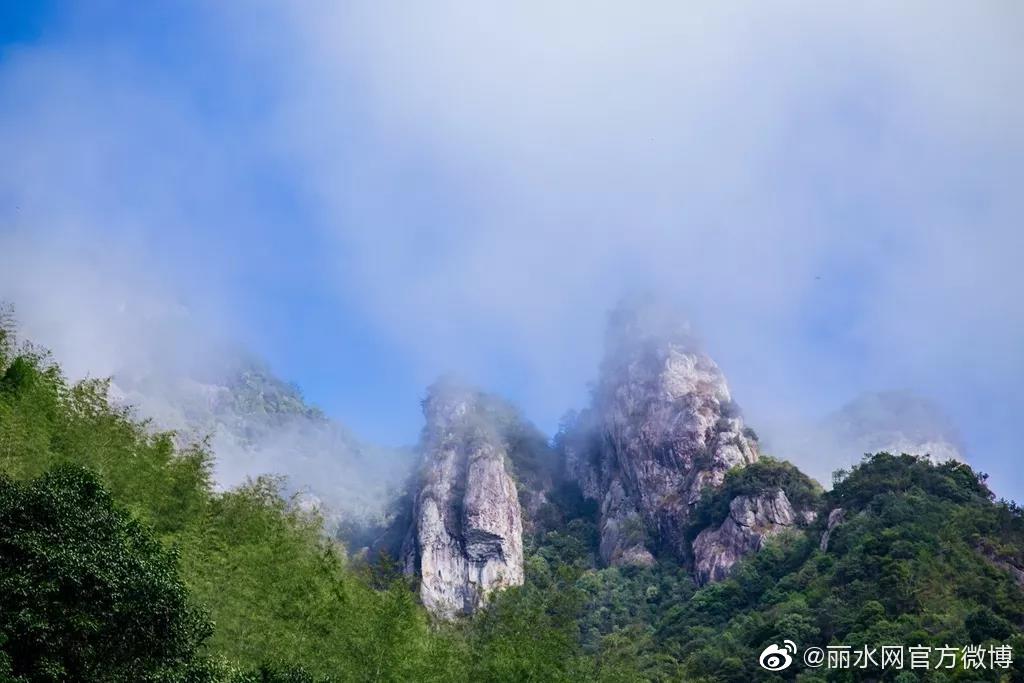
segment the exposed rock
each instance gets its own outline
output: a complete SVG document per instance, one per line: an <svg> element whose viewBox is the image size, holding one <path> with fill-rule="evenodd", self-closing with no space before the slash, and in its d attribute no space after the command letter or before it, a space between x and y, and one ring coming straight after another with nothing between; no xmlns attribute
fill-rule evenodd
<svg viewBox="0 0 1024 683"><path fill-rule="evenodd" d="M615 478L610 481L609 488L601 504L601 514L604 521L600 530L600 552L605 561L612 564L636 564L644 566L650 565L654 560L652 553L644 546L647 536L644 526L644 521L631 500L624 491L620 479Z"/></svg>
<svg viewBox="0 0 1024 683"><path fill-rule="evenodd" d="M523 520L515 482L507 468L507 453L504 441L481 405L479 394L447 385L434 385L424 403L423 466L420 485L413 504L413 521L403 550L406 572L419 574L421 599L431 614L446 619L471 613L484 604L494 590L523 583Z"/></svg>
<svg viewBox="0 0 1024 683"><path fill-rule="evenodd" d="M1020 587L1024 589L1024 567L1019 566L1003 557L992 547L987 544L983 543L976 546L976 550L992 565L1009 573Z"/></svg>
<svg viewBox="0 0 1024 683"><path fill-rule="evenodd" d="M654 565L657 561L652 554L642 546L634 545L623 551L619 559L619 563L623 565L629 565L645 567Z"/></svg>
<svg viewBox="0 0 1024 683"><path fill-rule="evenodd" d="M820 546L821 551L827 551L830 538L834 529L845 521L845 514L843 508L836 508L831 511L828 518L826 528L821 537Z"/></svg>
<svg viewBox="0 0 1024 683"><path fill-rule="evenodd" d="M1024 569L1016 566L1008 562L1002 561L996 561L995 564L1000 567L1008 571L1015 580L1018 585L1024 588Z"/></svg>
<svg viewBox="0 0 1024 683"><path fill-rule="evenodd" d="M768 539L785 531L796 527L801 516L793 507L786 495L780 488L757 496L738 496L732 500L728 516L718 529L705 529L698 535L693 544L694 569L698 581L701 585L726 578L736 563L744 557L763 548Z"/></svg>
<svg viewBox="0 0 1024 683"><path fill-rule="evenodd" d="M754 462L758 458L756 436L745 427L719 367L696 344L687 327L654 306L622 307L611 315L605 357L591 408L579 416L563 444L567 475L578 483L585 496L600 502L601 557L607 564L648 563L656 550L664 550L680 558L686 557L685 531L692 507L699 500L703 487L720 485L728 469Z"/></svg>

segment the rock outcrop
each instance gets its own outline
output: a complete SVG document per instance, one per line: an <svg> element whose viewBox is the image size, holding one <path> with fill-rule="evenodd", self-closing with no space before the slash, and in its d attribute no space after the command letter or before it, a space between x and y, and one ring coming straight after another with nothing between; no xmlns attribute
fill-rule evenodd
<svg viewBox="0 0 1024 683"><path fill-rule="evenodd" d="M413 519L403 550L406 571L420 576L420 596L426 608L437 617L448 619L471 613L481 606L496 589L523 583L523 519L514 479L509 470L506 444L481 403L481 397L472 391L448 385L434 385L424 403L425 426L422 445L423 459L420 484L414 498Z"/></svg>
<svg viewBox="0 0 1024 683"><path fill-rule="evenodd" d="M523 533L539 534L560 515L561 495L549 496L567 480L578 485L583 497L597 503L600 562L609 565L650 565L661 555L691 564L701 583L723 579L741 558L762 548L769 538L812 521L814 513L792 503L806 498L807 482L789 489L767 462L741 472L752 477L740 489L722 488L728 471L758 462L757 436L745 425L719 367L697 344L687 328L659 309L647 305L621 308L611 316L605 356L590 407L568 421L556 440L562 469L557 474L543 464L555 461L546 440L507 404L491 396L445 384L434 385L424 403L423 465L412 506L412 520L403 549L406 571L419 575L422 601L433 614L446 619L476 611L496 589L523 583ZM700 520L708 514L706 490L729 502L729 515L693 538L696 509L700 506Z"/></svg>
<svg viewBox="0 0 1024 683"><path fill-rule="evenodd" d="M694 572L699 584L704 584L726 578L736 563L744 557L763 548L769 538L797 527L799 521L813 521L813 512L796 511L783 490L777 489L757 496L738 496L731 501L728 516L718 528L709 528L700 532L693 543Z"/></svg>
<svg viewBox="0 0 1024 683"><path fill-rule="evenodd" d="M567 476L577 482L585 496L600 503L600 555L608 564L651 563L657 551L665 551L681 559L688 554L685 532L693 505L699 501L703 487L720 485L728 469L749 464L758 458L756 435L745 427L722 374L715 362L701 351L686 326L654 306L622 307L611 315L605 357L591 407L579 416L562 440Z"/></svg>
<svg viewBox="0 0 1024 683"><path fill-rule="evenodd" d="M826 528L822 535L819 546L822 552L827 552L832 533L835 529L845 521L845 511L841 508L835 508L830 513L827 520Z"/></svg>

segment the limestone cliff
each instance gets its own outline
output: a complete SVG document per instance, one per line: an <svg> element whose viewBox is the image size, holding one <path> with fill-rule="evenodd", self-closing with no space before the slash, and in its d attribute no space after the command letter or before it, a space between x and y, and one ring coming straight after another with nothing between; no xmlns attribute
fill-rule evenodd
<svg viewBox="0 0 1024 683"><path fill-rule="evenodd" d="M688 552L685 533L692 506L699 501L703 487L720 485L728 469L757 461L757 437L745 427L720 369L711 358L701 351L686 326L653 306L629 306L618 309L610 318L605 357L591 407L578 417L562 438L567 476L578 483L584 495L600 503L600 555L607 564L650 563L658 550L684 559Z"/></svg>
<svg viewBox="0 0 1024 683"><path fill-rule="evenodd" d="M414 496L413 519L403 549L405 571L420 576L420 594L425 607L436 616L448 619L473 612L485 602L494 590L523 583L523 517L504 438L488 412L482 396L464 388L440 384L432 387L423 405L426 422L422 443L423 462L418 489Z"/></svg>

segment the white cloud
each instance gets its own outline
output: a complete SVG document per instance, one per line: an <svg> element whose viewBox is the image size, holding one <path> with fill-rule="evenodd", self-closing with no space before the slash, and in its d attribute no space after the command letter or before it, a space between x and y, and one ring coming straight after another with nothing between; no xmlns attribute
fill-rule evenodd
<svg viewBox="0 0 1024 683"><path fill-rule="evenodd" d="M688 309L761 433L795 414L824 413L861 389L910 385L940 397L962 421L967 441L1010 428L965 404L963 386L995 403L1021 406L1015 390L1024 372L1017 350L1024 345L1024 309L1014 300L1024 283L1015 255L1021 251L1024 98L1017 97L1024 59L1019 2L976 3L646 3L520 3L500 6L469 3L295 3L204 8L207 33L223 35L233 50L224 90L260 93L243 131L222 138L176 90L127 67L98 75L92 66L33 58L7 68L57 93L36 99L48 120L21 122L18 163L5 175L60 221L89 223L112 214L130 235L136 222L209 224L258 216L261 202L239 191L235 177L253 164L276 160L307 190L305 210L333 243L338 295L402 345L425 376L452 367L480 380L512 385L531 413L549 426L561 410L579 402L598 362L604 312L621 293L646 288L662 291ZM96 89L124 115L56 106L56 97ZM108 185L139 174L129 195L151 200L127 205ZM989 445L1006 449L1005 431ZM199 279L218 292L218 279Z"/></svg>
<svg viewBox="0 0 1024 683"><path fill-rule="evenodd" d="M1024 371L1015 349L1024 344L1024 308L1014 302L1024 280L1014 261L1024 242L1018 223L1024 207L1017 191L1024 159L1024 99L1015 96L1024 68L1021 7L1015 3L782 3L720 4L521 3L512 5L382 3L341 10L299 5L292 17L279 141L315 181L327 223L350 267L339 275L343 292L357 291L371 314L431 367L467 363L482 377L502 374L494 359L508 356L527 369L525 397L545 419L578 398L583 381L594 372L602 313L620 292L647 287L667 292L689 310L733 375L754 415L770 422L795 411L824 412L861 388L913 385L947 398L964 385L1006 399Z"/></svg>
<svg viewBox="0 0 1024 683"><path fill-rule="evenodd" d="M928 331L958 316L1006 317L1005 306L978 313L978 292L997 278L1008 292L1021 278L1005 267L1007 247L1019 244L1020 202L1011 179L1020 175L1024 100L1010 96L1022 67L1019 6L1005 2L940 7L930 3L798 3L625 7L620 4L530 3L501 8L461 3L418 5L381 3L345 11L297 6L283 79L280 142L308 170L348 264L342 286L367 295L367 307L422 347L424 333L444 347L478 326L516 335L523 348L556 352L568 325L607 309L609 294L640 285L669 289L711 327L741 332L790 325L816 296L814 276L854 272L854 294L872 299L854 325L900 333L892 317L908 320L905 298L943 299L944 314L919 306L909 318ZM978 280L957 272L963 267L989 273Z"/></svg>

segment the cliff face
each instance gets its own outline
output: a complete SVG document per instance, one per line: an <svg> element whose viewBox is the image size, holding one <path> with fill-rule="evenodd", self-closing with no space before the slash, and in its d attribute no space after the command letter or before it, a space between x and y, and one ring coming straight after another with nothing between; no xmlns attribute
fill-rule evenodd
<svg viewBox="0 0 1024 683"><path fill-rule="evenodd" d="M599 557L605 565L649 565L662 555L690 564L701 583L723 579L742 557L761 549L770 537L810 522L812 515L786 497L791 490L803 500L807 487L787 488L776 476L781 466L759 461L757 436L745 426L719 366L695 343L686 326L650 307L622 308L611 317L605 355L590 406L567 425L557 438L564 478L577 484L584 497L598 503ZM421 577L421 598L430 612L445 619L476 611L496 589L523 583L523 533L543 533L539 519L557 519L557 496L551 497L559 478L544 464L555 461L545 439L504 402L476 391L440 384L432 388L424 405L423 463L412 506L412 520L403 549L406 570ZM723 486L727 472L736 468L746 476L744 487ZM718 495L715 512L695 513ZM696 519L708 526L694 537Z"/></svg>
<svg viewBox="0 0 1024 683"><path fill-rule="evenodd" d="M478 395L465 389L435 386L424 403L425 426L422 445L423 461L419 488L414 498L413 519L403 549L405 570L420 577L420 595L425 606L435 616L450 619L458 615L471 613L483 604L494 590L523 583L523 519L515 482L508 468L509 460L504 440L484 409Z"/></svg>
<svg viewBox="0 0 1024 683"><path fill-rule="evenodd" d="M810 522L814 518L811 512L797 512L783 490L777 489L757 496L738 496L731 501L729 514L720 527L701 530L693 544L694 572L699 583L704 584L721 580L727 577L736 563L744 557L763 548L768 539L786 531L796 529L799 521Z"/></svg>
<svg viewBox="0 0 1024 683"><path fill-rule="evenodd" d="M685 533L692 507L700 498L703 487L720 485L728 469L757 461L757 439L743 423L720 369L710 357L700 351L687 329L659 311L643 308L620 309L611 318L605 359L591 408L582 414L564 440L566 474L578 483L585 496L600 502L600 555L607 564L652 563L656 550L664 550L682 559L687 556Z"/></svg>
<svg viewBox="0 0 1024 683"><path fill-rule="evenodd" d="M834 508L828 515L826 527L822 535L819 543L819 547L822 552L826 552L828 550L831 537L837 527L844 523L845 519L845 511L841 508Z"/></svg>

